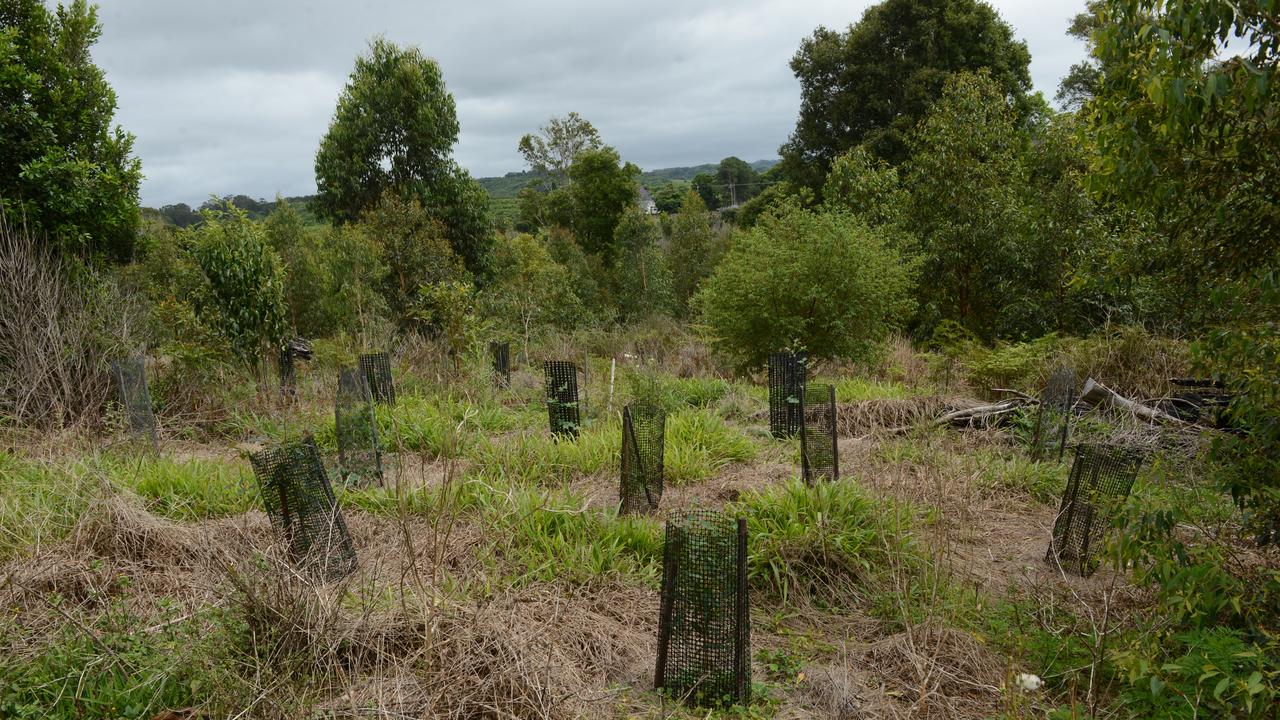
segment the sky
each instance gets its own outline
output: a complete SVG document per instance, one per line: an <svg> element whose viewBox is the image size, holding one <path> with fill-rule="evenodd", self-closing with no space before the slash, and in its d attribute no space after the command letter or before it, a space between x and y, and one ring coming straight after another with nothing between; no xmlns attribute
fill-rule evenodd
<svg viewBox="0 0 1280 720"><path fill-rule="evenodd" d="M592 0L486 0L276 1L100 0L103 35L92 53L118 95L117 123L136 136L135 151L143 163L142 204L155 207L180 202L197 205L213 194L270 198L314 193L314 155L358 54L366 50L370 38L381 35L398 44L415 45L439 63L457 106L461 131L454 158L478 178L526 169L516 149L520 136L574 110L590 121L623 158L648 169L716 162L731 154L750 161L774 157L794 126L799 106L799 86L788 65L800 42L819 25L842 30L859 19L870 1L820 0L651 0L642 4ZM991 3L1029 46L1034 87L1050 99L1069 66L1085 56L1083 44L1064 35L1071 16L1083 9L1084 0L998 0Z"/></svg>

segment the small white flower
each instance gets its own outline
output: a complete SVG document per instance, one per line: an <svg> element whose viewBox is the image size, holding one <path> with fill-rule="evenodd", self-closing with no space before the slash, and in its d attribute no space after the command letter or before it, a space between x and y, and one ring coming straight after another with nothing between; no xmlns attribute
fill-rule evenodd
<svg viewBox="0 0 1280 720"><path fill-rule="evenodd" d="M1041 688L1043 684L1043 680L1038 676L1034 674L1024 673L1020 673L1016 678L1016 684L1022 691L1035 691Z"/></svg>

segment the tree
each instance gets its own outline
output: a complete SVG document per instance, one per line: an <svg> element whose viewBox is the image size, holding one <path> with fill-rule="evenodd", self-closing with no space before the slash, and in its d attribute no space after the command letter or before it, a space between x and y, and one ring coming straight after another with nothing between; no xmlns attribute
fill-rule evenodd
<svg viewBox="0 0 1280 720"><path fill-rule="evenodd" d="M698 193L690 189L686 194L679 213L673 218L669 247L669 265L671 269L675 307L679 315L687 315L690 301L701 283L711 272L717 259L714 252L716 236L711 226L711 215Z"/></svg>
<svg viewBox="0 0 1280 720"><path fill-rule="evenodd" d="M205 221L196 227L181 231L192 258L202 275L202 283L192 299L197 316L220 335L237 359L249 366L255 366L271 348L280 346L285 334L284 272L279 257L267 242L260 225L249 220L243 211L229 205L221 213L205 210Z"/></svg>
<svg viewBox="0 0 1280 720"><path fill-rule="evenodd" d="M661 233L656 220L642 213L633 205L622 217L615 230L615 240L620 256L614 273L620 319L626 322L670 313L672 304L672 278L659 244Z"/></svg>
<svg viewBox="0 0 1280 720"><path fill-rule="evenodd" d="M754 228L736 233L731 249L704 284L695 301L712 336L710 343L744 370L763 366L769 353L781 349L806 350L814 360L842 358L853 361L870 361L895 327L899 327L912 310L910 268L896 251L886 246L877 233L852 216L836 212L816 213L791 205L774 214L763 216Z"/></svg>
<svg viewBox="0 0 1280 720"><path fill-rule="evenodd" d="M379 37L371 42L368 53L357 58L355 68L338 101L334 116L316 154L317 209L336 223L355 222L391 190L405 201L416 200L430 216L440 222L452 248L471 272L482 272L492 238L487 217L487 197L481 187L450 158L459 130L454 100L446 87L438 64L414 48L401 48Z"/></svg>
<svg viewBox="0 0 1280 720"><path fill-rule="evenodd" d="M527 233L509 237L499 237L494 250L494 281L482 300L487 314L502 323L514 322L522 334L524 353L528 357L530 340L535 330L543 325L559 325L569 327L582 315L582 304L573 290L573 279L568 270L553 259L544 241Z"/></svg>
<svg viewBox="0 0 1280 720"><path fill-rule="evenodd" d="M681 181L672 181L656 189L652 194L655 204L663 214L672 214L679 211L684 198L690 187L688 183Z"/></svg>
<svg viewBox="0 0 1280 720"><path fill-rule="evenodd" d="M867 9L861 20L843 33L820 27L802 43L790 65L801 86L801 109L795 130L780 150L785 174L792 181L818 192L834 158L859 144L894 165L907 158L906 137L940 94L947 75L958 71L986 69L1002 93L1016 108L1022 108L1031 86L1028 49L990 6L978 0L886 0Z"/></svg>
<svg viewBox="0 0 1280 720"><path fill-rule="evenodd" d="M640 174L639 168L628 162L623 164L616 150L607 147L600 149L580 152L568 170L572 184L567 190L571 199L572 215L571 226L582 248L586 253L600 256L606 267L610 266L616 254L614 231L626 210L635 206L638 189L637 180Z"/></svg>
<svg viewBox="0 0 1280 720"><path fill-rule="evenodd" d="M1096 94L1102 80L1103 69L1096 58L1089 57L1084 61L1073 64L1069 69L1068 73L1060 82L1055 99L1064 109L1074 111L1079 109ZM1103 5L1103 0L1090 0L1086 4L1086 11L1074 16L1066 34L1071 37L1081 41L1089 42L1093 32L1100 27L1099 15Z"/></svg>
<svg viewBox="0 0 1280 720"><path fill-rule="evenodd" d="M717 209L723 205L723 196L715 175L703 172L694 176L691 181L691 187L701 198L705 206L711 210Z"/></svg>
<svg viewBox="0 0 1280 720"><path fill-rule="evenodd" d="M49 237L63 251L122 261L130 259L139 224L138 189L142 175L140 161L132 156L133 136L111 125L117 98L89 54L102 32L95 7L78 0L51 13L41 0L6 0L0 4L0 205Z"/></svg>
<svg viewBox="0 0 1280 720"><path fill-rule="evenodd" d="M414 199L405 200L389 190L379 202L362 216L360 226L367 237L376 238L382 249L381 256L387 270L382 282L382 292L394 319L404 327L418 325L423 316L416 307L421 287L437 283L461 280L464 269L460 260L450 247L443 223L433 217Z"/></svg>
<svg viewBox="0 0 1280 720"><path fill-rule="evenodd" d="M760 178L754 169L746 162L736 157L723 158L717 169L715 180L729 206L738 206L760 192Z"/></svg>
<svg viewBox="0 0 1280 720"><path fill-rule="evenodd" d="M1024 139L1016 124L1016 111L998 84L985 73L951 75L938 102L910 138L911 160L907 167L907 184L910 190L909 223L919 237L923 259L922 276L931 280L919 286L923 328L927 333L938 320L954 320L984 340L992 340L1001 332L1006 308L1015 306L1026 290L1025 223L1021 193L1027 182L1020 156Z"/></svg>
<svg viewBox="0 0 1280 720"><path fill-rule="evenodd" d="M551 190L569 182L569 168L580 153L586 150L597 150L604 147L599 135L593 125L574 111L563 118L552 118L535 134L525 134L518 143L518 150L533 171L546 177Z"/></svg>
<svg viewBox="0 0 1280 720"><path fill-rule="evenodd" d="M869 152L861 145L837 157L832 164L823 188L824 203L828 208L846 211L862 217L872 226L879 226L897 221L905 207L908 199L897 169Z"/></svg>

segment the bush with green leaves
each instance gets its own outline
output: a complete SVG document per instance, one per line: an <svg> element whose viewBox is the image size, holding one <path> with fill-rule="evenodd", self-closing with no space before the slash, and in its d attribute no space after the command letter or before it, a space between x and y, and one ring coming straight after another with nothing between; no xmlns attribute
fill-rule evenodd
<svg viewBox="0 0 1280 720"><path fill-rule="evenodd" d="M836 359L867 361L873 359L893 331L898 328L914 307L910 294L913 283L913 267L874 230L858 219L842 212L812 212L789 205L735 236L732 248L696 297L714 348L743 370L762 366L770 353L782 349L805 350L813 360Z"/></svg>
<svg viewBox="0 0 1280 720"><path fill-rule="evenodd" d="M182 232L188 254L201 272L201 283L193 299L193 305L199 318L218 333L238 360L247 365L255 365L268 349L279 346L285 336L284 270L278 255L267 242L261 226L249 220L243 211L229 205L221 212L206 211L204 222Z"/></svg>

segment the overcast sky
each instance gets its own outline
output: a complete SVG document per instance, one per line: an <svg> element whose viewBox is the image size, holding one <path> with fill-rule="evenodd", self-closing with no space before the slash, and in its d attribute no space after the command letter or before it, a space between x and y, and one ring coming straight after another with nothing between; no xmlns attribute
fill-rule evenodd
<svg viewBox="0 0 1280 720"><path fill-rule="evenodd" d="M515 147L521 135L570 110L582 113L625 158L647 169L714 162L732 154L749 161L774 157L797 119L800 89L787 64L802 39L820 25L843 29L858 20L870 1L798 0L652 0L640 3L613 3L596 0L518 0L331 2L101 0L102 39L93 53L119 96L118 123L137 137L135 149L143 164L142 202L153 207L182 201L196 206L211 194L242 194L266 198L314 193L314 154L356 58L374 35L417 46L439 62L457 103L461 131L454 157L478 178L524 168ZM1084 46L1064 35L1070 17L1083 8L1084 0L1000 0L992 3L1031 49L1033 85L1051 99L1059 79L1084 55Z"/></svg>

